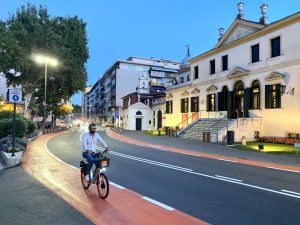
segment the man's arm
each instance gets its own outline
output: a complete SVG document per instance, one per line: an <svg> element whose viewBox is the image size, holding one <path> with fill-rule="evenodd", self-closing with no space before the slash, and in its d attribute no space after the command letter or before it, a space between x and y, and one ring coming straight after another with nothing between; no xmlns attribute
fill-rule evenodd
<svg viewBox="0 0 300 225"><path fill-rule="evenodd" d="M89 150L88 146L87 145L87 136L86 133L83 137L82 142L83 151L85 151Z"/></svg>
<svg viewBox="0 0 300 225"><path fill-rule="evenodd" d="M97 136L97 138L98 142L104 146L106 150L108 148L107 144L105 142L98 133Z"/></svg>

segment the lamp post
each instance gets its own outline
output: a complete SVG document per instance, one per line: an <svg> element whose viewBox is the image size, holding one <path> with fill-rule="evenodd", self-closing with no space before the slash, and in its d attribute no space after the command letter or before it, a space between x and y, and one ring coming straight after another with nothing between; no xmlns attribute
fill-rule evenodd
<svg viewBox="0 0 300 225"><path fill-rule="evenodd" d="M44 99L44 114L43 118L44 122L43 127L43 133L45 133L46 119L46 108L47 104L46 100L47 94L47 79L48 65L55 67L58 65L58 61L54 58L52 58L48 56L40 55L36 55L35 57L34 55L34 60L39 64L40 64L44 65L45 71L44 69L45 81Z"/></svg>

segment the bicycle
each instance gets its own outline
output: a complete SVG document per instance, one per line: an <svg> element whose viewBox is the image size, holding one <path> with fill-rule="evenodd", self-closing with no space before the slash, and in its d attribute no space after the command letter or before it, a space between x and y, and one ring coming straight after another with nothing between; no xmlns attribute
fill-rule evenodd
<svg viewBox="0 0 300 225"><path fill-rule="evenodd" d="M108 151L101 151L103 152L96 153L96 155L94 159L94 163L96 166L93 177L88 181L85 180L85 176L87 167L88 166L88 162L89 161L85 160L80 161L81 173L81 182L83 186L84 190L89 188L91 184L96 184L98 193L102 199L108 198L107 197L109 193L109 182L107 177L104 173L105 167L109 167L110 159L102 156L102 155Z"/></svg>

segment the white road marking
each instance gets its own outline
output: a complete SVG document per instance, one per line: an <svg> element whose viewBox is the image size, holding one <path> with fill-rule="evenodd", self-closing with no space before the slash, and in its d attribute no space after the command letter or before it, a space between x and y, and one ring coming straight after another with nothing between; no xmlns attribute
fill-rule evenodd
<svg viewBox="0 0 300 225"><path fill-rule="evenodd" d="M282 192L286 192L292 194L299 195L300 197L300 193L286 190L281 190Z"/></svg>
<svg viewBox="0 0 300 225"><path fill-rule="evenodd" d="M110 184L118 188L123 190L126 189L126 188L122 186L110 181L109 184Z"/></svg>
<svg viewBox="0 0 300 225"><path fill-rule="evenodd" d="M194 171L184 170L180 170L187 173L188 173L205 177L223 181L240 185L253 188L256 189L274 193L282 195L296 198L300 199L300 195L292 194L274 190L272 189L264 188L262 187L249 184L243 183L239 181L227 179L221 178L223 177L218 177L204 174L195 172ZM224 159L220 159L220 160L232 162L236 162L234 161ZM299 172L297 171L289 170L285 170L285 171L294 172ZM278 169L280 168L270 167L266 167L269 168L274 169ZM186 154L191 155L188 153L183 153L181 154ZM134 159L131 157L125 157L128 158ZM175 169L175 168L168 167L168 168ZM279 170L283 170L285 169L281 169ZM156 164L154 165L159 165L157 164ZM111 137L109 134L108 135ZM118 153L120 154L122 153ZM122 155L118 155L120 156ZM178 168L177 170L179 170Z"/></svg>
<svg viewBox="0 0 300 225"><path fill-rule="evenodd" d="M174 210L175 209L171 207L162 203L147 197L142 197L143 199L148 201L154 204L166 209L170 211Z"/></svg>
<svg viewBox="0 0 300 225"><path fill-rule="evenodd" d="M273 167L271 167L267 166L266 168L274 169L279 170L291 172L299 173L299 171L292 170L279 168Z"/></svg>
<svg viewBox="0 0 300 225"><path fill-rule="evenodd" d="M214 176L221 178L235 181L240 182L242 182L242 180L240 180L233 178L223 176L217 175Z"/></svg>
<svg viewBox="0 0 300 225"><path fill-rule="evenodd" d="M112 151L109 153L115 155L122 157L127 158L138 161L155 165L172 169L183 171L193 171L193 170L186 168L181 167L173 165L160 162L150 160L133 156L120 153Z"/></svg>

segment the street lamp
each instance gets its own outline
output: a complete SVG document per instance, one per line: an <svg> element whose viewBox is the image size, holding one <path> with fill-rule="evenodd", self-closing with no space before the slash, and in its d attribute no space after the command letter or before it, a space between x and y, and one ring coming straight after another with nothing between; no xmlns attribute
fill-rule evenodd
<svg viewBox="0 0 300 225"><path fill-rule="evenodd" d="M48 65L53 66L51 67L56 67L58 65L58 61L54 58L48 56L42 55L35 55L34 57L34 61L39 64L41 64L45 66L45 79L44 102L44 118L43 131L45 134L46 118L46 109L47 101L46 103L47 89L47 75Z"/></svg>

